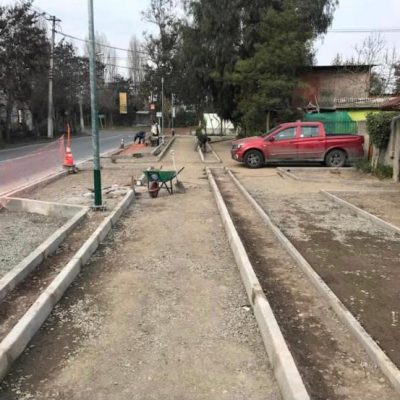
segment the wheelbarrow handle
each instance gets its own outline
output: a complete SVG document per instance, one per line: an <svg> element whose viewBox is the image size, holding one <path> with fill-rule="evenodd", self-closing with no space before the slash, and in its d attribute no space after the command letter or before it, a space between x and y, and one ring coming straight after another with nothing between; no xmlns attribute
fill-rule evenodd
<svg viewBox="0 0 400 400"><path fill-rule="evenodd" d="M178 171L176 172L176 176L177 176L183 171L185 167L183 167Z"/></svg>

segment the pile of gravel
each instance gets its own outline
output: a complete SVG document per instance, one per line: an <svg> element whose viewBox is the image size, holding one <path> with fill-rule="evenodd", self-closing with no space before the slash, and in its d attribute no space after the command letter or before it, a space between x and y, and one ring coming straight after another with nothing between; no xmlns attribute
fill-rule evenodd
<svg viewBox="0 0 400 400"><path fill-rule="evenodd" d="M34 213L16 212L11 212L4 208L0 213L0 278L4 275L19 263L61 226L65 223L65 219L46 216Z"/></svg>

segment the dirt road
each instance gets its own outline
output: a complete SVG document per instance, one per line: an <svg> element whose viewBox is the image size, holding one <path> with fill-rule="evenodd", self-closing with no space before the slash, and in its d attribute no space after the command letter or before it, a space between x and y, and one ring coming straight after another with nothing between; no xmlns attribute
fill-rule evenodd
<svg viewBox="0 0 400 400"><path fill-rule="evenodd" d="M178 138L173 147L178 167L185 166L181 178L187 189L186 194L168 195L165 191L155 200L143 192L64 297L1 386L0 399L121 400L183 399L276 400L281 398L269 365L264 347L234 260L201 162L192 137ZM339 296L343 290L343 301L368 327L365 316L396 342L397 325L388 327L387 323L399 323L387 318L388 302L397 298L396 290L399 238L365 222L348 210L344 210L319 194L320 189L349 190L349 184L340 180L301 182L280 177L272 167L251 171L231 160L228 141L213 145L225 166L231 167L245 186L273 216L275 220ZM244 199L237 192L214 163L219 184L237 228L313 400L392 400L400 398L357 342L321 299L308 281ZM55 182L33 194L34 198L86 205L88 200L82 195L91 185L91 171L83 171L79 175ZM104 185L127 185L147 166L125 162L114 164L104 162ZM389 219L397 214L393 201L384 216ZM164 170L172 167L169 154L162 162ZM400 357L400 349L393 347L392 358ZM373 181L374 189L389 186ZM119 199L109 198L111 208ZM379 197L372 205L379 211ZM98 217L91 214L88 219L93 223ZM373 202L359 201L368 208ZM356 202L355 194L346 198Z"/></svg>
<svg viewBox="0 0 400 400"><path fill-rule="evenodd" d="M121 221L119 228L94 258L57 308L51 318L32 343L32 347L23 355L3 385L3 398L12 399L147 399L258 399L279 400L280 395L269 367L263 344L245 294L236 265L231 254L202 166L194 150L193 139L179 139L174 148L178 166L187 165L182 178L186 183L187 193L170 197L165 193L155 201L144 194ZM168 159L162 163L167 170Z"/></svg>

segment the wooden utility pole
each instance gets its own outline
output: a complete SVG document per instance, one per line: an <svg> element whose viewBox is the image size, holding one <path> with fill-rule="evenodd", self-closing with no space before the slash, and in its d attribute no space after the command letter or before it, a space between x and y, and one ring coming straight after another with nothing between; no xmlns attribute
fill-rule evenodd
<svg viewBox="0 0 400 400"><path fill-rule="evenodd" d="M50 53L50 64L48 81L49 81L48 105L48 115L47 134L48 138L53 138L54 134L54 119L53 121L54 116L53 95L53 90L54 56L55 39L56 27L56 23L62 21L54 16L50 16L47 20L49 20L52 24L51 50Z"/></svg>

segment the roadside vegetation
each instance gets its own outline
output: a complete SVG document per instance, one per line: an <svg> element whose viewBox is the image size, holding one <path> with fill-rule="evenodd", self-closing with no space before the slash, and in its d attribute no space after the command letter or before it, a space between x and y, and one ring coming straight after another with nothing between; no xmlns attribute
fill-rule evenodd
<svg viewBox="0 0 400 400"><path fill-rule="evenodd" d="M313 42L319 35L324 34L331 23L337 0L312 1L288 0L279 1L271 0L189 0L185 1L184 14L181 18L176 15L174 0L152 0L149 9L144 13L146 20L158 26L158 35L147 36L146 48L151 57L153 68L148 68L145 83L159 94L161 77L165 77L165 93L167 98L174 92L180 103L193 105L199 116L206 112L216 112L222 119L231 121L242 130L242 134L266 130L266 125L298 116L289 108L294 88L298 86L297 72L300 68L313 63Z"/></svg>

